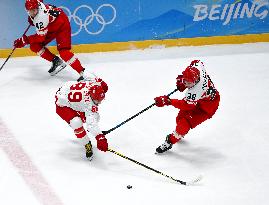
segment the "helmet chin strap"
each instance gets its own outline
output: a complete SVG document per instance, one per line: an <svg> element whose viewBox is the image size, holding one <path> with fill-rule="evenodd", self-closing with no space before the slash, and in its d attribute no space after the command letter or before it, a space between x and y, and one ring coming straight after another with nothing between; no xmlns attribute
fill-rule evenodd
<svg viewBox="0 0 269 205"><path fill-rule="evenodd" d="M196 85L200 80L200 76L195 83L194 85Z"/></svg>

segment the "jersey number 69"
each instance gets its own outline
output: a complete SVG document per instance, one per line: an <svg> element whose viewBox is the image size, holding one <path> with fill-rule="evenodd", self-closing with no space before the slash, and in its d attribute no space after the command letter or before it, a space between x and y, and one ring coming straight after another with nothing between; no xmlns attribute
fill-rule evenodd
<svg viewBox="0 0 269 205"><path fill-rule="evenodd" d="M80 83L75 84L70 87L71 92L69 92L68 96L68 100L71 102L79 102L81 101L83 97L81 92L79 90L83 89L85 86L87 84L82 82Z"/></svg>
<svg viewBox="0 0 269 205"><path fill-rule="evenodd" d="M79 92L74 91L76 92L72 91L74 92L69 92L68 96L68 100L71 102L80 102L82 99L82 94L83 93Z"/></svg>

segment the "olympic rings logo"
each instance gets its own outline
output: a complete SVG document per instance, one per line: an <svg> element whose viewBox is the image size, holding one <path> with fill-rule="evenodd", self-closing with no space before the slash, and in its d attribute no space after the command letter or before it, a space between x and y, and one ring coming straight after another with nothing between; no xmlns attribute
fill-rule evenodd
<svg viewBox="0 0 269 205"><path fill-rule="evenodd" d="M91 6L86 5L82 5L78 7L74 10L73 15L71 12L67 7L62 6L58 7L61 8L65 11L67 12L68 18L71 23L72 18L77 26L78 25L79 28L78 29L75 33L72 33L72 37L78 35L81 31L83 27L87 33L91 35L97 35L101 33L104 29L106 25L110 24L115 20L116 16L116 10L114 6L110 4L104 4L100 6L99 6L95 13ZM111 19L107 20L100 14L101 9L105 8L103 7L107 7L111 9L112 9L112 15ZM84 21L77 15L77 12L83 8L88 10L90 14L88 15ZM97 31L90 31L88 28L89 25L92 24L95 19L101 25L100 28L97 29Z"/></svg>

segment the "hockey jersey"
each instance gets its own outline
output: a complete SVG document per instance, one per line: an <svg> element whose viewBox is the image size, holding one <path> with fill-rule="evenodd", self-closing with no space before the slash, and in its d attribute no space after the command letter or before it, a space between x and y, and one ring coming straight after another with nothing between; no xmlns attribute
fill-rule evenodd
<svg viewBox="0 0 269 205"><path fill-rule="evenodd" d="M37 15L33 18L29 16L28 19L29 23L34 26L35 26L36 30L36 34L29 36L29 42L31 43L36 42L40 42L44 41L44 37L46 36L48 32L55 32L60 28L61 24L61 22L57 23L57 25L54 24L52 23L58 18L62 11L62 9L56 7L51 5L45 5L44 3L40 2L38 4L38 11ZM52 24L54 25L52 26L51 26Z"/></svg>
<svg viewBox="0 0 269 205"><path fill-rule="evenodd" d="M82 82L70 81L68 82L67 82L57 91L56 96L56 102L55 102L58 106L63 107L65 106L70 108L78 112L81 112L85 114L86 119L87 129L93 136L97 136L97 135L102 133L100 129L98 124L100 117L98 111L98 104L97 104L92 100L90 95L89 92L89 88L94 85L98 84L101 82L91 81L84 81Z"/></svg>
<svg viewBox="0 0 269 205"><path fill-rule="evenodd" d="M173 106L182 110L191 110L197 108L197 107L204 111L210 116L212 116L215 112L217 104L218 106L219 100L219 94L210 78L205 69L202 62L201 61L197 67L200 72L200 78L199 82L192 87L191 88L187 88L185 96L182 100L173 99L172 98L171 103Z"/></svg>

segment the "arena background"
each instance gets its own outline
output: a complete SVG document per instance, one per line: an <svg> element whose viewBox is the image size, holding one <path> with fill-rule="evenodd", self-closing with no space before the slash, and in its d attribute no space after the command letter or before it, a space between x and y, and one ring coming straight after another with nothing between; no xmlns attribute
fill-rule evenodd
<svg viewBox="0 0 269 205"><path fill-rule="evenodd" d="M162 46L164 47L175 46L244 43L255 42L269 42L269 18L268 16L269 4L268 0L198 0L177 0L168 0L164 1L160 0L151 1L131 0L127 1L121 0L104 0L100 1L94 0L90 1L82 0L73 1L57 0L48 0L44 2L64 8L63 9L69 17L72 28L72 42L74 52L91 52L135 49ZM24 6L24 1L18 0L9 1L3 0L0 3L1 32L0 39L0 57L7 57L13 46L13 41L21 35L27 26L27 16ZM13 56L36 55L27 49L17 49ZM34 33L34 27L27 33L29 34ZM55 52L54 42L51 49Z"/></svg>

